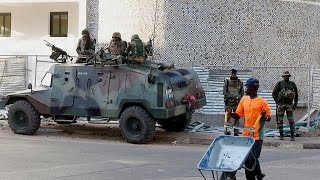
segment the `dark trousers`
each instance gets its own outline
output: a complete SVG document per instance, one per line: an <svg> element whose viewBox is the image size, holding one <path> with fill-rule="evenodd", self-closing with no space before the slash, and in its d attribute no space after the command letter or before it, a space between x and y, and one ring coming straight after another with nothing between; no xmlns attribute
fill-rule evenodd
<svg viewBox="0 0 320 180"><path fill-rule="evenodd" d="M263 140L256 140L253 146L251 152L253 153L250 153L245 163L245 166L250 169L255 165L253 171L245 170L246 178L248 180L255 180L257 175L261 175L262 172L261 171L260 164L258 159L260 156L261 151L263 142Z"/></svg>

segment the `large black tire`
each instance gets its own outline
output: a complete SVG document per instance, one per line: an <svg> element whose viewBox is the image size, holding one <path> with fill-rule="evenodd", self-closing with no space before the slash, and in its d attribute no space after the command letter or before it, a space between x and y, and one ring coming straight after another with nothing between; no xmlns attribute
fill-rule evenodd
<svg viewBox="0 0 320 180"><path fill-rule="evenodd" d="M166 120L165 121L162 125L161 127L166 130L170 132L178 132L182 131L187 128L190 123L192 119L192 112L186 112L185 114L179 115L180 116L170 118Z"/></svg>
<svg viewBox="0 0 320 180"><path fill-rule="evenodd" d="M144 144L149 142L153 137L155 133L155 128L156 128L154 119L144 108L136 106L132 106L124 110L120 117L120 124L119 124L122 136L127 142L135 144Z"/></svg>
<svg viewBox="0 0 320 180"><path fill-rule="evenodd" d="M9 107L8 112L8 122L10 127L13 132L17 134L30 135L34 134L39 128L40 127L40 123L41 121L39 112L27 101L25 100L20 100L13 103L13 105Z"/></svg>

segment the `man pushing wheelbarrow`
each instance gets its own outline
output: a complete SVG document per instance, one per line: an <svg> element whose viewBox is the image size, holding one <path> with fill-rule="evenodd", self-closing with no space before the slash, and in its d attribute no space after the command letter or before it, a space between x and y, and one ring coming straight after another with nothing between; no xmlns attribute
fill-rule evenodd
<svg viewBox="0 0 320 180"><path fill-rule="evenodd" d="M263 98L257 95L257 93L259 86L259 81L255 78L249 78L245 84L246 88L245 93L246 96L242 97L235 112L234 113L230 107L227 107L227 112L232 118L237 119L244 117L244 127L242 134L243 137L225 136L218 136L211 145L213 148L207 150L206 154L212 154L212 156L207 159L211 158L214 162L208 162L211 160L208 160L204 163L202 159L198 165L199 170L206 170L203 165L206 164L209 170L214 171L221 171L223 172L219 180L236 180L236 171L242 167L244 161L245 174L247 180L261 180L265 175L261 171L259 160L263 142L264 130L265 121L271 121L271 111L267 101ZM217 140L223 139L223 143L218 143L221 144L228 143L227 146L216 149L214 142ZM235 159L244 160L238 164L240 165L232 168L233 164L226 162L232 158L232 163ZM238 154L242 152L241 149L247 153ZM230 147L233 149L228 149L225 147ZM206 155L202 158L206 160ZM221 162L226 161L225 164ZM222 150L225 152L220 152Z"/></svg>
<svg viewBox="0 0 320 180"><path fill-rule="evenodd" d="M246 169L245 172L247 180L254 180L257 178L258 180L262 179L265 175L261 171L261 170L258 158L260 157L263 141L264 132L264 128L265 122L271 120L271 111L267 101L263 98L257 95L257 93L259 86L259 81L254 78L249 78L245 84L246 88L245 92L245 96L241 99L239 104L235 113L232 112L231 108L227 108L227 112L229 113L231 117L236 119L244 116L244 127L250 127L254 128L253 137L255 141L251 150L253 152L248 157L244 165L248 168L252 167L255 163L255 167L252 172ZM250 132L245 130L242 135L247 137L250 136Z"/></svg>

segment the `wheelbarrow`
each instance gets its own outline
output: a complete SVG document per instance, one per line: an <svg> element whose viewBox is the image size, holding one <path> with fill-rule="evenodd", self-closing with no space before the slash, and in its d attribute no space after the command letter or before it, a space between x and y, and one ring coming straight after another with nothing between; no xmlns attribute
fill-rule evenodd
<svg viewBox="0 0 320 180"><path fill-rule="evenodd" d="M245 137L225 135L222 135L215 138L199 162L197 166L199 171L204 179L207 180L202 171L211 171L213 179L216 180L215 176L219 178L219 173L226 174L231 173L243 168L250 170L244 166L244 164L248 156L251 152L252 147L255 141L253 137ZM230 178L225 175L219 179L228 180ZM235 172L234 176L235 178Z"/></svg>

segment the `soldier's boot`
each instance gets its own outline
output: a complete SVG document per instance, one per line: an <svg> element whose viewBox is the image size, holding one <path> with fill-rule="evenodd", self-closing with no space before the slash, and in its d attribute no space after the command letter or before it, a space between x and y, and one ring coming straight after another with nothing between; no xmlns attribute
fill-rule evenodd
<svg viewBox="0 0 320 180"><path fill-rule="evenodd" d="M230 129L227 127L225 127L224 130L224 135L230 135L231 133L230 134Z"/></svg>
<svg viewBox="0 0 320 180"><path fill-rule="evenodd" d="M290 127L291 137L291 141L295 141L294 127L294 122L291 122L289 123Z"/></svg>
<svg viewBox="0 0 320 180"><path fill-rule="evenodd" d="M284 140L283 127L279 127L280 138L278 139L283 140Z"/></svg>
<svg viewBox="0 0 320 180"><path fill-rule="evenodd" d="M239 136L239 130L240 129L236 128L234 130L234 136Z"/></svg>

